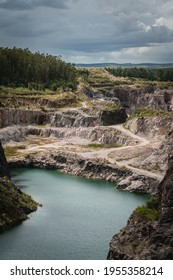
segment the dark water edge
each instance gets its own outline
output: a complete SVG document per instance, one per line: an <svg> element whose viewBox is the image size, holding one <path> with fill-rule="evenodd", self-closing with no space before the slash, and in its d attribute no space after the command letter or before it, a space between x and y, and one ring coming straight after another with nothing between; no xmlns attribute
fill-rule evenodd
<svg viewBox="0 0 173 280"><path fill-rule="evenodd" d="M13 179L21 190L29 194L36 200L43 204L37 211L31 214L29 219L21 224L5 232L0 235L0 259L36 259L40 260L49 259L61 260L65 259L69 260L106 259L110 241L113 235L119 231L126 223L128 218L132 212L137 206L142 204L148 199L147 195L124 192L116 189L114 184L104 181L87 179L69 175L49 170L44 170L33 168L29 169L20 168L12 170Z"/></svg>

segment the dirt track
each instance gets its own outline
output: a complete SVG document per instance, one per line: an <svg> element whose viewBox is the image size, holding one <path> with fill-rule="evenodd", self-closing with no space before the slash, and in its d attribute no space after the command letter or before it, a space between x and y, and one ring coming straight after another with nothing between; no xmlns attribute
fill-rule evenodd
<svg viewBox="0 0 173 280"><path fill-rule="evenodd" d="M126 160L117 161L115 157L111 156L112 152L114 152L121 151L123 155L128 150L130 150L131 154L134 150L137 150L142 147L145 149L145 147L149 147L153 145L153 142L151 145L150 140L149 140L142 137L136 135L131 132L123 127L122 125L114 125L112 127L120 131L128 136L134 138L132 139L136 139L136 145L134 146L128 146L115 148L103 149L96 151L90 152L80 153L83 157L90 158L103 158L107 159L110 163L115 164L119 166L124 166L128 169L132 170L132 171L142 175L158 179L158 180L162 180L163 176L157 173L151 172L150 171L134 167L133 167L129 164L132 164L134 160L133 158Z"/></svg>

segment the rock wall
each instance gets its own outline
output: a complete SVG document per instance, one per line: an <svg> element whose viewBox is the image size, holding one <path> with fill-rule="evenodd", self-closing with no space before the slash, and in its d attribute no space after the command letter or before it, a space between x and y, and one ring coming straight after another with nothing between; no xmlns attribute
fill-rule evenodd
<svg viewBox="0 0 173 280"><path fill-rule="evenodd" d="M173 128L173 117L164 117L156 116L158 117L149 118L145 117L129 119L125 125L125 128L130 130L131 131L135 134L142 135L147 135L147 137L152 137L161 135L162 136L172 128Z"/></svg>
<svg viewBox="0 0 173 280"><path fill-rule="evenodd" d="M37 110L33 110L15 109L11 108L7 109L2 109L1 107L0 112L0 128L2 128L8 126L16 125L29 124L38 124L38 125L47 123L49 120L49 115L41 111Z"/></svg>
<svg viewBox="0 0 173 280"><path fill-rule="evenodd" d="M147 170L157 170L157 172L159 171L162 173L166 171L167 169L167 162L169 157L173 150L173 130L169 130L165 135L163 139L158 146L158 147L153 150L145 159L144 157L140 164L141 168L147 168Z"/></svg>
<svg viewBox="0 0 173 280"><path fill-rule="evenodd" d="M127 86L122 88L123 87L118 87L113 89L111 93L111 96L119 99L121 105L127 109L129 113L133 112L135 108L142 107L146 107L154 109L161 109L167 111L172 111L173 109L173 89L168 87L163 89L156 84L157 85L149 85L138 88L132 88Z"/></svg>
<svg viewBox="0 0 173 280"><path fill-rule="evenodd" d="M10 176L7 164L6 158L5 158L3 149L0 142L0 231L4 230L27 219L27 215L31 212L36 210L38 205L30 196L23 193L16 187L10 179Z"/></svg>
<svg viewBox="0 0 173 280"><path fill-rule="evenodd" d="M127 115L124 109L120 108L113 110L97 110L95 111L87 109L78 109L62 111L48 111L44 112L40 110L17 109L11 108L7 109L2 107L0 110L0 129L7 126L18 125L22 125L36 124L38 125L49 124L53 127L89 127L89 126L93 127L97 125L110 125L122 123L127 119Z"/></svg>
<svg viewBox="0 0 173 280"><path fill-rule="evenodd" d="M10 167L35 167L49 169L55 169L74 175L88 178L99 179L103 179L112 182L121 189L126 190L130 192L138 192L142 193L155 194L158 186L158 181L149 177L145 177L141 175L136 175L131 171L127 169L123 168L122 169L115 165L110 164L105 160L97 159L89 160L78 155L74 153L70 153L60 152L55 149L50 149L49 151L30 154L26 156L23 159L19 158L14 158L9 161ZM120 182L126 180L126 184L120 184Z"/></svg>
<svg viewBox="0 0 173 280"><path fill-rule="evenodd" d="M83 92L90 98L99 99L103 99L109 101L115 102L121 104L122 107L126 108L128 113L132 113L136 108L141 107L145 107L153 109L161 109L167 111L173 111L173 89L171 85L162 85L156 82L154 83L146 82L146 84L138 84L132 80L131 85L125 84L117 84L110 81L112 83L107 83L101 79L97 82L99 83L94 83L90 82L90 88L83 88Z"/></svg>
<svg viewBox="0 0 173 280"><path fill-rule="evenodd" d="M0 177L5 177L5 176L9 178L10 178L10 174L8 169L8 165L5 157L4 151L2 147L1 142L0 143Z"/></svg>
<svg viewBox="0 0 173 280"><path fill-rule="evenodd" d="M44 137L53 137L62 140L62 139L70 141L75 141L77 138L79 143L81 138L89 141L87 142L95 142L103 144L109 144L124 145L124 146L129 145L135 145L135 139L131 138L112 127L106 127L100 126L87 128L83 127L73 128L75 127L66 128L62 127L58 128L50 127L41 128L32 126L13 126L11 127L6 127L2 129L0 135L0 140L3 144L7 144L11 141L19 142L25 139L29 135L34 135Z"/></svg>
<svg viewBox="0 0 173 280"><path fill-rule="evenodd" d="M157 198L159 206L158 210L159 212L158 219L150 219L149 217L137 214L135 210L133 214L132 214L127 223L126 227L113 237L110 244L110 247L107 258L112 260L115 259L119 260L130 259L164 259L173 260L173 156L170 156L168 164L168 169L164 178L160 184L159 183Z"/></svg>
<svg viewBox="0 0 173 280"><path fill-rule="evenodd" d="M28 134L28 130L27 127L19 126L9 126L11 127L6 127L1 129L0 134L0 140L3 145L12 141L19 142L25 139Z"/></svg>

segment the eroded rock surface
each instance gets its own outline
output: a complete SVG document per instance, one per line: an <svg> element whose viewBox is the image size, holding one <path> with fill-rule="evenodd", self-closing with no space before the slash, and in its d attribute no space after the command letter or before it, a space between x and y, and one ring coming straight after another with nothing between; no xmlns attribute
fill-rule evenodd
<svg viewBox="0 0 173 280"><path fill-rule="evenodd" d="M89 109L70 109L62 111L48 110L49 111L34 110L28 109L0 108L0 129L7 126L18 125L27 125L32 124L43 125L48 124L53 127L78 127L82 126L85 127L89 127L89 126L93 127L97 125L109 125L121 123L125 122L127 118L126 111L122 108L118 108L112 109L95 109L97 110Z"/></svg>
<svg viewBox="0 0 173 280"><path fill-rule="evenodd" d="M14 158L8 162L11 167L37 167L42 168L59 170L70 174L84 177L88 178L99 179L103 179L115 183L115 185L124 190L128 190L130 192L139 192L149 194L155 194L157 190L158 180L156 179L145 176L135 174L131 171L127 169L122 169L118 167L120 166L110 164L110 163L103 159L87 159L83 157L76 154L72 153L61 152L54 149L50 149L46 153L45 151L37 153L30 154L26 156L23 159L19 158ZM122 186L121 182L126 180L126 184Z"/></svg>
<svg viewBox="0 0 173 280"><path fill-rule="evenodd" d="M159 215L157 220L153 220L146 217L142 215L137 214L136 211L131 215L125 228L124 228L117 234L112 238L108 255L108 259L150 259L166 259L173 260L173 156L171 156L168 163L168 169L164 178L160 184L159 184L157 197L159 205L158 212L159 210Z"/></svg>
<svg viewBox="0 0 173 280"><path fill-rule="evenodd" d="M4 155L4 152L0 142L0 231L8 228L13 225L17 224L27 219L27 215L31 212L36 210L38 205L30 196L23 193L15 186L9 177L10 177L6 159Z"/></svg>

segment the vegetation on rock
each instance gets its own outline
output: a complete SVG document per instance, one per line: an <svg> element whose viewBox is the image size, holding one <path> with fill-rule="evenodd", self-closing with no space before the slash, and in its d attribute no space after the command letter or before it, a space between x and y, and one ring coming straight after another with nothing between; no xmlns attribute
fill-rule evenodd
<svg viewBox="0 0 173 280"><path fill-rule="evenodd" d="M138 118L148 118L159 117L157 116L161 117L165 117L167 116L169 117L173 117L173 112L169 112L164 110L159 110L148 108L142 107L144 108L136 108L134 112L130 115L129 119Z"/></svg>
<svg viewBox="0 0 173 280"><path fill-rule="evenodd" d="M6 229L27 219L27 214L36 210L38 206L38 203L33 200L29 195L25 194L18 189L13 183L10 178L10 177L6 160L3 149L0 142L0 231Z"/></svg>
<svg viewBox="0 0 173 280"><path fill-rule="evenodd" d="M30 196L23 193L17 188L15 186L10 179L9 179L5 177L4 178L0 178L0 230L3 230L11 226L21 222L27 219L27 214L37 209L38 203L33 200Z"/></svg>

